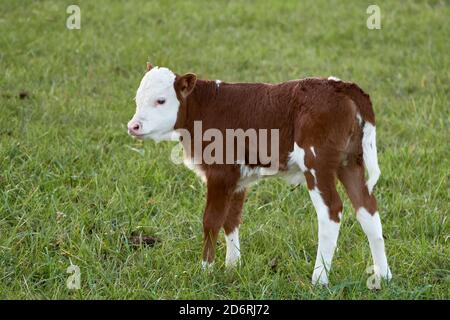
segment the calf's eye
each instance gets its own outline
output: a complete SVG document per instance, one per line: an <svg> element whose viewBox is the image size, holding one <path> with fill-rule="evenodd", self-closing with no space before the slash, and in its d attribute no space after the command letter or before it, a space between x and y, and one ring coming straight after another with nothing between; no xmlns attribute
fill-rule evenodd
<svg viewBox="0 0 450 320"><path fill-rule="evenodd" d="M158 99L157 100L157 104L161 105L164 104L166 100L164 98L160 98Z"/></svg>

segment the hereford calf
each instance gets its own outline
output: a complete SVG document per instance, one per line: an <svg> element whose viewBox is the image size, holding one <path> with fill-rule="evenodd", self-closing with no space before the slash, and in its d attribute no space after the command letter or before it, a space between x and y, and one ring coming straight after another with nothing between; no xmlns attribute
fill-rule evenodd
<svg viewBox="0 0 450 320"><path fill-rule="evenodd" d="M168 69L149 65L136 94L136 113L128 125L129 134L139 139L170 140L180 140L185 150L187 165L203 178L207 187L206 205L203 221L204 237L203 268L214 262L216 242L220 229L224 228L227 248L226 255L226 266L235 266L240 259L239 228L246 189L250 183L268 175L267 168L276 164L277 171L271 171L271 176L281 176L294 183L306 182L318 219L318 250L312 278L313 283L327 284L333 255L336 246L342 214L342 203L336 188L337 180L341 181L356 211L357 217L369 241L376 274L390 280L391 274L386 257L381 224L373 189L380 175L377 157L375 119L370 99L357 85L334 78L309 78L276 84L256 83L229 83L218 81L199 80L194 74L177 75ZM183 131L195 135L195 123L201 123L201 134L212 128L224 135L228 129L268 129L277 131L278 140L267 142L272 147L276 144L276 157L272 158L270 163L262 163L258 153L256 163L250 163L251 147L249 142L245 143L244 156L231 163L223 161L208 164L201 161L202 153L213 141L206 139L197 144L181 135ZM368 179L366 183L364 165L368 172ZM217 141L225 145L226 141Z"/></svg>

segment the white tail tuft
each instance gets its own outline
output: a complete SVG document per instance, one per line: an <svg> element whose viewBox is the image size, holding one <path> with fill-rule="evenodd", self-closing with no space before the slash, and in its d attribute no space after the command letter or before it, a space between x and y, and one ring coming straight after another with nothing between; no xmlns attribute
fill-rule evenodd
<svg viewBox="0 0 450 320"><path fill-rule="evenodd" d="M363 136L362 140L363 154L364 164L368 172L368 179L366 184L370 195L372 193L373 189L379 178L381 173L379 168L378 161L376 143L376 130L375 126L368 122L366 122L363 128Z"/></svg>

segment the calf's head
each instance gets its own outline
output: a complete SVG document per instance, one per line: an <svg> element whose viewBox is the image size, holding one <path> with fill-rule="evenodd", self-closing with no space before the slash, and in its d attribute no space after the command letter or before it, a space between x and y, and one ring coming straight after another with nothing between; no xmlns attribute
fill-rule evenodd
<svg viewBox="0 0 450 320"><path fill-rule="evenodd" d="M177 119L177 115L181 104L194 89L196 82L196 75L189 73L182 76L177 75L168 69L161 67L154 67L148 65L146 73L142 79L136 94L136 111L133 117L128 123L128 133L133 136L139 139L152 139L157 141L166 140L170 140Z"/></svg>

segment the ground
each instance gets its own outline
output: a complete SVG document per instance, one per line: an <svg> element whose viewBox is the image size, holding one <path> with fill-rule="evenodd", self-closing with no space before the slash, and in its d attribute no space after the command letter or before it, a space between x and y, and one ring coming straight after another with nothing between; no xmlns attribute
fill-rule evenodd
<svg viewBox="0 0 450 320"><path fill-rule="evenodd" d="M0 4L0 250L0 298L51 298L190 299L449 299L450 286L449 209L449 96L450 8L447 1L375 1L381 10L381 30L369 30L366 26L368 1L170 1L78 1L81 11L81 30L68 30L66 25L68 1L5 1ZM215 268L210 274L201 271L202 221L205 188L195 174L169 160L174 143L139 142L126 135L126 124L134 112L134 95L148 61L180 73L193 72L205 79L276 82L311 76L334 76L357 83L371 95L377 117L378 147L382 175L375 191L384 228L388 257L395 278L376 292L366 287L366 268L372 264L368 244L345 195L343 223L328 288L314 288L310 282L317 245L316 216L305 187L293 188L280 180L266 180L251 189L246 203L241 231L243 264L236 272L224 269L225 241L221 236ZM81 289L72 291L66 287L67 269L73 263L81 270ZM160 239L155 245L133 245L131 237L139 234Z"/></svg>

